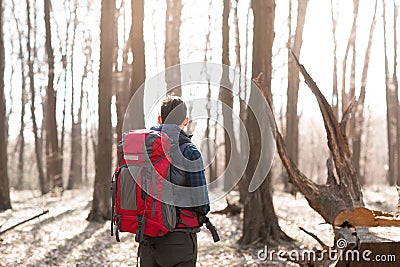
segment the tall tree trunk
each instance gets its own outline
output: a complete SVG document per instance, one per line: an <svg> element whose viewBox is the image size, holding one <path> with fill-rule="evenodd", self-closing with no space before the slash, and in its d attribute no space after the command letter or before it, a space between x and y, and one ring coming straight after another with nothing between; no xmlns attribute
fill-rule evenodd
<svg viewBox="0 0 400 267"><path fill-rule="evenodd" d="M132 72L131 76L130 93L130 97L134 97L131 101L131 103L126 111L123 130L136 129L144 128L145 125L144 120L144 113L143 104L144 90L138 90L145 80L145 54L143 32L144 10L144 0L131 0L132 20L129 38L129 43L131 51L133 55L133 60L131 68Z"/></svg>
<svg viewBox="0 0 400 267"><path fill-rule="evenodd" d="M113 41L110 37L115 29L114 23L115 5L115 0L102 0L101 16L100 53L99 93L98 98L99 103L98 112L99 119L98 136L98 145L97 154L95 159L96 169L92 208L88 217L88 221L96 221L101 222L111 218L110 209L110 202L109 183L111 172L111 166L112 154L111 150L112 146L111 103L112 72L113 66Z"/></svg>
<svg viewBox="0 0 400 267"><path fill-rule="evenodd" d="M34 136L35 148L35 154L38 172L39 178L40 187L42 195L43 195L49 192L49 185L44 173L42 155L42 143L41 139L38 134L38 128L36 120L35 107L35 98L36 100L34 73L33 64L33 60L31 42L31 30L32 32L30 13L30 1L26 0L27 24L28 31L27 36L28 63L29 88L30 92L30 99L31 103L30 107L32 122L32 128Z"/></svg>
<svg viewBox="0 0 400 267"><path fill-rule="evenodd" d="M395 150L395 157L397 161L397 176L395 179L395 183L399 185L400 185L400 109L399 94L399 90L397 74L397 32L398 6L397 6L395 1L393 1L394 23L393 31L394 35L394 60L393 81L395 93L395 100L397 99L398 100L396 104L394 104L397 108L397 114L393 115L396 117L397 129L393 131L397 131L396 142L397 146L397 150Z"/></svg>
<svg viewBox="0 0 400 267"><path fill-rule="evenodd" d="M333 0L331 0L331 14L332 28L333 44L334 48L333 53L333 79L332 100L332 107L334 114L338 119L339 117L339 104L338 83L337 64L338 66L337 51L337 42L336 29L337 25L338 9L338 4L336 0L336 14L334 14L334 11Z"/></svg>
<svg viewBox="0 0 400 267"><path fill-rule="evenodd" d="M74 58L76 30L78 23L77 12L77 0L74 0L74 16L73 33L71 49L71 80L72 84L71 97L71 118L72 122L71 133L71 156L69 176L68 180L67 189L73 189L82 182L82 149L81 126L82 121L81 118L82 103L83 91L82 87L83 87L84 76L87 71L87 59L84 69L84 73L81 80L81 85L79 103L78 111L75 117L74 106L75 98L74 75L73 67L74 65Z"/></svg>
<svg viewBox="0 0 400 267"><path fill-rule="evenodd" d="M342 98L342 113L343 115L348 106L354 94L352 96L351 94L346 92L346 77L347 63L349 52L352 47L353 49L355 45L356 35L356 27L358 15L359 7L359 0L353 0L353 19L352 26L349 38L348 37L348 42L346 47L345 54L342 64L342 86L341 90ZM353 52L353 54L353 60L355 57ZM354 53L354 48L353 51ZM354 59L353 62L354 64Z"/></svg>
<svg viewBox="0 0 400 267"><path fill-rule="evenodd" d="M113 58L113 63L115 67L113 74L113 88L115 95L116 100L115 102L117 117L117 123L116 128L117 138L116 142L120 141L122 137L122 128L126 109L129 103L131 92L130 94L129 86L132 70L132 66L128 62L128 57L130 46L130 40L126 41L122 56L122 66L120 70L115 66L118 66L118 53L114 52ZM121 16L121 11L122 5L125 5L122 0L117 16L115 18L114 42L113 44L114 50L112 51L119 51L118 42L118 27L119 29L118 20L119 20L118 16ZM122 14L124 23L123 38L125 41L125 12Z"/></svg>
<svg viewBox="0 0 400 267"><path fill-rule="evenodd" d="M285 141L289 154L293 161L297 164L298 162L299 118L297 114L298 95L299 85L299 75L295 64L288 51L288 79L287 100L286 123L286 132ZM298 0L296 31L293 37L289 31L288 47L297 55L300 55L302 43L302 37L306 14L308 0ZM294 191L293 186L289 182L288 177L284 178L285 184L285 191L293 193Z"/></svg>
<svg viewBox="0 0 400 267"><path fill-rule="evenodd" d="M243 92L243 96L241 96L240 102L240 106L239 115L240 119L245 126L247 123L247 106L246 102L247 98L248 90L247 74L248 70L248 57L249 35L249 18L251 10L250 4L247 11L246 19L246 23L245 46L245 54L244 71L244 75L246 78L244 84ZM248 190L246 186L246 180L243 176L238 183L240 197L239 202L244 204ZM246 132L241 127L240 132L240 154L243 155L246 148L245 142L246 136Z"/></svg>
<svg viewBox="0 0 400 267"><path fill-rule="evenodd" d="M268 176L260 187L256 191L247 193L244 208L243 235L239 241L241 245L247 245L257 241L279 241L290 239L280 228L273 206L271 188L271 181L272 173L270 172ZM275 0L252 0L252 7L254 18L253 53L253 65L252 69L254 77L263 72L265 76L264 84L270 94L271 79L272 75L272 48L274 37ZM247 167L245 173L246 184L248 185L250 180L254 174L260 153L260 128L256 119L252 111L248 108L247 120L246 122L249 136L250 148L250 155ZM250 94L250 103L254 101L255 93L253 89L258 89L253 87Z"/></svg>
<svg viewBox="0 0 400 267"><path fill-rule="evenodd" d="M179 51L180 53L180 38L181 16L182 5L181 0L166 0L167 9L166 7L165 30L165 68L180 64ZM172 70L174 71L169 71L165 78L167 89L167 94L181 96L182 92L180 84L181 82L181 77L180 68L177 67Z"/></svg>
<svg viewBox="0 0 400 267"><path fill-rule="evenodd" d="M224 129L224 137L225 159L225 167L227 170L224 177L224 190L227 191L232 189L235 172L231 172L233 164L235 160L230 158L237 155L236 143L233 128L233 121L232 116L233 104L233 100L232 85L229 76L229 71L228 66L230 66L229 53L229 30L230 28L228 23L230 10L230 0L224 0L222 30L222 64L226 66L223 70L220 83L221 83L219 91L219 99L222 103L222 109ZM228 166L231 160L230 169ZM230 132L232 136L229 135Z"/></svg>
<svg viewBox="0 0 400 267"><path fill-rule="evenodd" d="M392 79L390 78L388 62L388 56L387 52L388 48L387 41L387 27L388 29L386 18L386 2L387 1L383 0L383 8L384 30L384 42L385 64L386 86L387 117L387 131L388 145L389 171L387 177L388 183L393 186L396 182L397 173L398 169L397 162L395 159L395 151L397 146L396 137L397 114L398 102L397 97L395 100L395 86Z"/></svg>
<svg viewBox="0 0 400 267"><path fill-rule="evenodd" d="M376 23L377 0L375 0L375 6L374 13L370 28L368 43L367 48L365 54L365 58L361 81L360 95L355 105L352 131L352 157L353 165L356 170L360 174L360 168L361 146L361 139L363 130L364 114L364 104L366 91L365 89L366 87L369 62L371 51L373 35ZM360 185L364 184L364 176L359 175Z"/></svg>
<svg viewBox="0 0 400 267"><path fill-rule="evenodd" d="M6 109L5 90L4 79L5 57L5 49L3 36L3 0L0 0L0 124L0 155L2 155L0 158L0 211L11 209L11 205L9 187L9 183L7 163L7 156L6 133L7 124L6 117Z"/></svg>
<svg viewBox="0 0 400 267"><path fill-rule="evenodd" d="M56 93L53 86L54 80L54 59L53 50L51 42L51 35L50 14L51 4L50 0L44 0L44 17L46 37L45 45L48 64L48 82L46 92L47 99L46 100L47 107L46 112L46 141L49 146L49 154L47 158L47 180L52 182L51 185L52 189L63 190L62 163L62 159L60 153L58 138L58 134L56 116Z"/></svg>
<svg viewBox="0 0 400 267"><path fill-rule="evenodd" d="M67 88L68 84L67 79L68 81L68 60L67 56L69 55L69 38L71 19L71 6L70 8L71 1L67 1L69 2L64 2L64 6L66 9L68 14L68 18L66 22L65 33L65 49L66 50L62 51L61 38L60 39L60 52L62 55L62 59L64 75L64 83L63 100L62 115L60 145L60 150L61 162L61 166L64 166L63 159L65 140L65 128L67 105L67 93L68 89ZM72 90L70 90L73 95L74 92L73 77L73 73L71 70L71 78ZM71 55L71 69L72 71L73 60ZM71 102L73 104L73 97ZM49 147L46 148L49 150Z"/></svg>
<svg viewBox="0 0 400 267"><path fill-rule="evenodd" d="M211 95L212 91L211 88L210 75L207 69L207 65L205 65L205 72L207 76L208 86L207 96L207 118L205 136L206 139L210 139L211 131ZM209 60L208 53L210 49L210 45L211 25L212 24L211 17L212 0L209 0L208 7L208 30L206 36L206 42L204 52L204 62L207 62ZM214 161L209 165L208 169L208 173L210 188L215 188L217 185L213 183L217 178L216 171L216 158L214 158ZM210 142L207 142L206 146L206 150L208 161L214 156L216 157L216 149L213 151L211 151ZM214 142L216 142L216 135L214 138ZM214 155L211 153L214 152Z"/></svg>
<svg viewBox="0 0 400 267"><path fill-rule="evenodd" d="M19 46L19 55L21 67L21 108L20 125L20 129L18 139L18 157L17 183L15 187L16 190L22 190L24 183L24 162L25 140L24 134L25 126L25 121L24 119L26 112L27 97L26 84L25 62L23 47L22 43L23 39L23 34L19 26L19 23L15 11L15 1L12 1L12 8L14 15L15 20L18 34Z"/></svg>

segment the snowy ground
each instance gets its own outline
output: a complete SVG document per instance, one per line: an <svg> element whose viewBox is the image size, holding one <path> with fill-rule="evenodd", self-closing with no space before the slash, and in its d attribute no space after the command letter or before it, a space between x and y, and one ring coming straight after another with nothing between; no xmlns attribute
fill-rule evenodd
<svg viewBox="0 0 400 267"><path fill-rule="evenodd" d="M49 213L14 229L0 237L0 266L136 266L136 251L137 247L132 234L122 234L122 242L118 243L109 234L110 224L89 223L86 219L90 209L92 193L89 189L66 191L62 197L40 197L38 192L26 191L18 192L12 191L13 210L0 213L0 225L4 224L0 230L6 229L7 227L38 213L45 209L49 209ZM257 257L257 251L263 247L259 244L245 250L238 247L237 241L241 235L242 222L240 216L230 217L223 215L211 214L210 218L218 229L222 241L214 244L208 231L204 228L198 237L199 243L198 266L297 266L283 261L260 261ZM316 234L328 245L333 245L333 239L331 227L325 223L321 217L309 207L303 196L299 195L295 198L290 195L275 191L274 196L274 205L282 230L297 241L293 244L282 244L275 249L288 249L299 248L310 249L319 246L314 239L299 230L300 226ZM393 211L396 206L398 197L395 189L381 186L364 189L364 199L369 207L385 211ZM212 204L212 210L219 210L225 207L225 198ZM229 195L229 199L235 199L235 195Z"/></svg>

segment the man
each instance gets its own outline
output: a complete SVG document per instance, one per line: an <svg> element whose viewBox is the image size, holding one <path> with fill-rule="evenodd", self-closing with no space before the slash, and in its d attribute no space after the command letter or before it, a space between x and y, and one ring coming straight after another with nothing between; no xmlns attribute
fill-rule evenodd
<svg viewBox="0 0 400 267"><path fill-rule="evenodd" d="M138 253L140 260L140 266L148 267L155 266L167 266L192 267L196 265L197 253L197 241L196 234L200 231L200 227L205 221L205 216L210 210L206 181L201 153L191 141L191 136L184 132L183 129L188 123L187 110L186 104L178 97L167 97L162 103L160 116L158 118L159 126L150 129L164 132L176 146L171 149L171 157L170 178L172 183L180 186L196 188L195 193L190 195L191 200L187 199L183 199L182 203L203 203L200 205L194 205L182 207L176 207L178 222L175 230L160 237L145 237L144 241L139 244ZM178 155L183 155L184 158L179 159Z"/></svg>

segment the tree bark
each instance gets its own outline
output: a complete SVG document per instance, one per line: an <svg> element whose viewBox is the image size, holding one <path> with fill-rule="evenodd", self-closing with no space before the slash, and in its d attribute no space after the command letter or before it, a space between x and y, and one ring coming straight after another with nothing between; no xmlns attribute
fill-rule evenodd
<svg viewBox="0 0 400 267"><path fill-rule="evenodd" d="M81 80L81 85L79 102L79 106L75 117L74 106L75 98L74 75L73 67L74 65L74 59L76 28L78 24L77 12L77 0L74 0L74 17L73 34L71 48L71 78L72 82L71 99L71 118L72 122L71 131L71 156L69 176L68 180L67 189L73 189L82 182L82 148L81 125L82 121L81 117L82 113L83 87L84 75L86 75L88 63L86 59L86 64L84 68L84 73Z"/></svg>
<svg viewBox="0 0 400 267"><path fill-rule="evenodd" d="M357 209L364 209L362 194L358 180L358 175L351 162L351 155L347 139L345 132L346 124L350 116L352 104L344 113L341 123L337 121L329 104L313 80L304 68L293 55L307 84L317 99L324 122L328 140L328 145L331 152L331 157L327 160L328 174L326 185L320 185L313 182L301 172L290 158L287 151L281 135L276 125L277 134L276 138L278 153L292 181L305 197L311 207L315 210L329 223L334 225L338 224L337 216L347 211L353 211Z"/></svg>
<svg viewBox="0 0 400 267"><path fill-rule="evenodd" d="M143 32L144 10L144 0L132 0L131 4L132 12L132 21L129 40L130 40L130 46L133 56L130 97L134 96L134 102L131 102L130 106L133 110L128 110L124 121L126 125L124 125L126 130L131 129L140 129L145 127L144 118L143 100L144 94L143 90L138 91L139 87L145 82L145 54Z"/></svg>
<svg viewBox="0 0 400 267"><path fill-rule="evenodd" d="M395 91L396 89L394 82L391 78L389 73L388 58L387 49L388 51L387 42L387 33L386 10L386 2L387 1L383 0L384 38L385 67L386 83L386 91L387 113L387 130L388 148L389 170L387 177L388 183L393 186L396 182L396 178L398 174L398 168L396 158L396 148L398 144L396 139L397 123L397 116L398 102Z"/></svg>
<svg viewBox="0 0 400 267"><path fill-rule="evenodd" d="M0 124L0 155L2 155L0 158L0 211L11 209L11 205L9 187L9 183L7 163L7 159L6 130L8 124L6 118L6 107L5 92L4 79L5 57L5 49L3 36L3 0L0 0Z"/></svg>
<svg viewBox="0 0 400 267"><path fill-rule="evenodd" d="M54 59L53 50L51 42L51 35L50 14L51 4L50 0L44 0L44 17L46 37L45 45L48 64L48 82L46 92L46 103L47 107L46 112L46 141L49 147L49 154L47 158L47 180L52 182L51 184L51 188L56 190L63 189L62 164L62 159L60 153L58 138L58 134L56 116L56 93L53 86L54 78Z"/></svg>
<svg viewBox="0 0 400 267"><path fill-rule="evenodd" d="M110 208L110 199L109 184L111 172L112 139L111 110L111 95L113 60L113 39L108 37L113 35L114 27L115 0L102 0L101 16L100 53L99 95L98 98L99 103L98 112L99 119L98 138L98 146L96 158L96 171L93 198L92 208L88 217L88 221L96 221L100 222L111 219Z"/></svg>
<svg viewBox="0 0 400 267"><path fill-rule="evenodd" d="M35 107L35 99L36 99L34 74L33 63L32 51L31 42L31 32L32 30L30 14L30 1L26 0L27 24L28 28L27 39L28 61L29 91L30 89L30 107L32 122L32 130L34 135L36 163L38 171L40 187L42 195L43 195L49 192L49 184L45 177L42 156L42 147L41 149L42 144L41 139L38 134L38 128L36 120Z"/></svg>
<svg viewBox="0 0 400 267"><path fill-rule="evenodd" d="M166 6L167 4L166 12L165 25L166 29L165 36L165 68L180 64L180 59L179 55L180 49L180 38L181 16L182 5L181 0L166 0ZM182 96L182 90L180 85L181 77L180 68L176 67L165 76L165 80L167 88L167 94L171 95Z"/></svg>
<svg viewBox="0 0 400 267"><path fill-rule="evenodd" d="M397 74L397 31L398 7L395 2L393 0L394 22L393 32L394 36L394 53L393 62L394 64L393 81L395 88L395 100L398 99L397 103L394 105L397 106L397 114L395 114L396 118L397 128L395 131L397 131L396 142L397 146L397 150L395 150L395 161L397 158L397 165L396 163L397 171L397 176L395 179L395 183L400 186L400 107L399 90Z"/></svg>
<svg viewBox="0 0 400 267"><path fill-rule="evenodd" d="M290 156L297 165L298 162L298 158L299 124L299 118L297 113L299 82L299 75L295 65L288 51L288 79L287 100L286 123L286 130L285 141ZM290 28L288 46L296 55L300 55L302 43L302 37L305 21L308 0L299 0L297 10L298 10L297 15L296 31L294 36L291 35L291 22L289 21L290 25L289 30ZM284 179L285 189L286 192L294 193L294 189L288 181L288 176Z"/></svg>
<svg viewBox="0 0 400 267"><path fill-rule="evenodd" d="M247 193L244 208L243 234L239 241L240 245L248 245L258 241L270 243L291 240L280 228L273 206L271 190L271 181L272 173L270 172L264 182L256 191ZM272 100L270 88L272 73L272 48L274 37L275 0L252 0L252 7L254 18L253 53L253 65L252 69L254 77L260 73L265 73L265 80L261 81L260 85L266 88L265 93ZM246 188L247 188L256 168L260 152L261 142L260 138L261 134L259 125L252 111L248 108L246 124L248 130L250 147L249 161L245 173ZM254 101L255 95L254 90L258 89L253 87L251 89L249 102Z"/></svg>

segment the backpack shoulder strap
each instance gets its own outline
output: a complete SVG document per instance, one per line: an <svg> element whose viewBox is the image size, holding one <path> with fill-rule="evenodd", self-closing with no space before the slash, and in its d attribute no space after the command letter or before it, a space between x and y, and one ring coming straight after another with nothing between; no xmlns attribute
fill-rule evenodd
<svg viewBox="0 0 400 267"><path fill-rule="evenodd" d="M179 148L180 148L182 155L188 145L193 144L189 141L183 140L184 141L179 141Z"/></svg>

